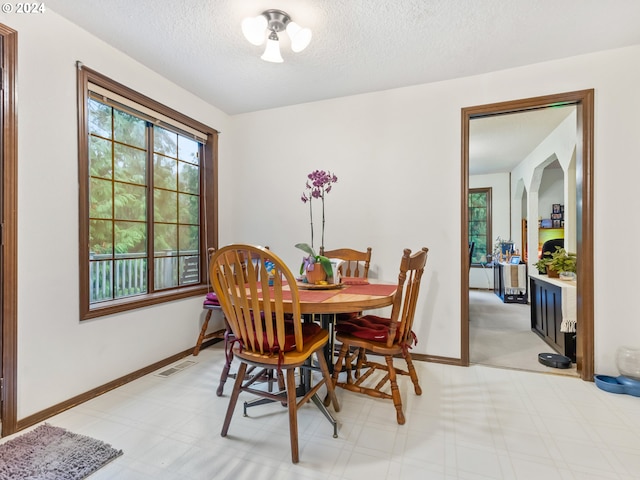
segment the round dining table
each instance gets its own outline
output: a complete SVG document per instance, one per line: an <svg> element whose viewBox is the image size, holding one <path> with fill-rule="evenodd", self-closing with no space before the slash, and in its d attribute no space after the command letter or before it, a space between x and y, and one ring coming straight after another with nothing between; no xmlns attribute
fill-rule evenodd
<svg viewBox="0 0 640 480"><path fill-rule="evenodd" d="M299 283L298 288L301 314L333 314L346 313L381 308L392 305L397 287L396 283L392 284L368 282L359 284L342 284L338 286L318 286ZM285 302L290 301L290 297L285 298Z"/></svg>

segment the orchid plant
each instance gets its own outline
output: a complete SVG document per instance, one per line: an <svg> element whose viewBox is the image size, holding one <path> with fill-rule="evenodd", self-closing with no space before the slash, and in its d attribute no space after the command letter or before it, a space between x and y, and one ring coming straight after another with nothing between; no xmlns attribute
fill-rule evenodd
<svg viewBox="0 0 640 480"><path fill-rule="evenodd" d="M331 191L332 185L338 181L337 176L328 171L320 170L315 170L307 175L306 188L301 197L302 202L309 205L311 236L311 245L304 243L294 245L309 255L303 262L301 269L301 274L307 270L311 264L320 262L328 276L332 274L331 265L328 258L317 254L314 249L314 235L312 199L320 199L322 207L322 219L321 240L320 253L324 251L325 210L324 205L325 199L325 195Z"/></svg>

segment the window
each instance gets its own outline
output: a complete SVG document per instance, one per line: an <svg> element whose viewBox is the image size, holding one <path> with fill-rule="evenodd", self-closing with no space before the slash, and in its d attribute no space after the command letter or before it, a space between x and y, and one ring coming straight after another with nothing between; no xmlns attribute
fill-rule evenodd
<svg viewBox="0 0 640 480"><path fill-rule="evenodd" d="M216 131L129 89L83 66L78 71L79 103L80 247L80 278L81 320L203 293L207 292L206 258L207 247L216 245L217 219L215 189L215 162L217 143Z"/></svg>
<svg viewBox="0 0 640 480"><path fill-rule="evenodd" d="M474 247L471 264L476 265L486 262L486 255L491 254L491 188L469 189L468 207L469 209L469 242L474 242Z"/></svg>

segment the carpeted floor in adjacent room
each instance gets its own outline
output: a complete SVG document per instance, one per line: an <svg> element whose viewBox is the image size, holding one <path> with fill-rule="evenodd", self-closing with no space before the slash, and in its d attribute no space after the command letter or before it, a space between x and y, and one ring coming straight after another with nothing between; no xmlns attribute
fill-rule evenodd
<svg viewBox="0 0 640 480"><path fill-rule="evenodd" d="M543 352L556 353L547 343L531 330L530 315L530 306L523 304L505 304L493 291L483 290L469 290L469 323L470 359L471 363L497 367L575 376L577 375L575 363L568 369L562 369L547 367L538 362L538 354Z"/></svg>

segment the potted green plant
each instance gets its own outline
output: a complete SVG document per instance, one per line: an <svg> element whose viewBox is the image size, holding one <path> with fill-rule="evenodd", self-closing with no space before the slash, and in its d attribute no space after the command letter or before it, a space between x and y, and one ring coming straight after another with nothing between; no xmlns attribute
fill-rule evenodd
<svg viewBox="0 0 640 480"><path fill-rule="evenodd" d="M310 245L306 243L299 243L294 246L300 249L309 255L304 258L300 268L300 275L304 274L310 283L315 283L326 279L326 277L332 275L332 267L329 258L322 255L318 255ZM315 267L318 263L322 268L317 270ZM315 276L311 272L315 272Z"/></svg>
<svg viewBox="0 0 640 480"><path fill-rule="evenodd" d="M551 277L558 277L561 272L567 272L576 273L576 254L568 252L563 247L556 246L555 252L544 252L551 255L550 256L542 259L534 265L540 272L540 267L542 266L546 267L547 274Z"/></svg>
<svg viewBox="0 0 640 480"><path fill-rule="evenodd" d="M550 258L548 257L543 257L535 263L533 265L538 271L539 274L546 274L548 265L550 262Z"/></svg>

